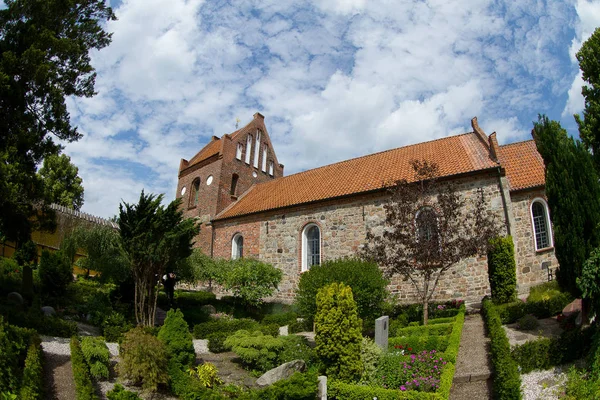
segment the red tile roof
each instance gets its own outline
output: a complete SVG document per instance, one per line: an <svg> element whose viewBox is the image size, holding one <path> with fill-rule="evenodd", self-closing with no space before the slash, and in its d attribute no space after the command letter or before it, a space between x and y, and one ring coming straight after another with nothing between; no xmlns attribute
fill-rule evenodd
<svg viewBox="0 0 600 400"><path fill-rule="evenodd" d="M521 190L545 185L545 168L543 160L541 156L538 152L534 140L519 142L500 146L498 158L501 164L505 168L511 191Z"/></svg>
<svg viewBox="0 0 600 400"><path fill-rule="evenodd" d="M499 165L489 157L489 149L477 133L466 133L373 154L317 168L253 186L236 202L219 214L215 219L223 219L345 196L367 192L383 188L387 184L403 179L411 181L414 177L410 161L423 159L437 163L441 176L449 176L493 168Z"/></svg>

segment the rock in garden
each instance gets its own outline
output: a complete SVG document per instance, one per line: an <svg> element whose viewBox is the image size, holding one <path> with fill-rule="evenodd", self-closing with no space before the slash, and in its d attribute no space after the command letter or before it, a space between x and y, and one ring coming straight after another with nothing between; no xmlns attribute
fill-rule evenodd
<svg viewBox="0 0 600 400"><path fill-rule="evenodd" d="M288 378L296 372L303 372L306 368L306 363L302 360L293 360L268 371L257 379L256 384L261 387L262 387L271 385L280 380Z"/></svg>
<svg viewBox="0 0 600 400"><path fill-rule="evenodd" d="M212 305L205 305L201 307L201 310L206 313L211 315L216 313L216 308Z"/></svg>
<svg viewBox="0 0 600 400"><path fill-rule="evenodd" d="M24 303L23 297L17 292L12 292L8 294L7 299L10 304L17 305L23 305Z"/></svg>
<svg viewBox="0 0 600 400"><path fill-rule="evenodd" d="M45 306L41 308L41 310L46 317L52 316L56 315L56 312L54 308L50 306Z"/></svg>

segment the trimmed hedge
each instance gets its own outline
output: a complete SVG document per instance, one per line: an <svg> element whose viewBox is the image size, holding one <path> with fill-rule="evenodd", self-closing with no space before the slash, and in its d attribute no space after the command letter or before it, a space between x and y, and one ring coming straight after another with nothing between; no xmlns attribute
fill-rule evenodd
<svg viewBox="0 0 600 400"><path fill-rule="evenodd" d="M410 326L405 328L401 328L397 330L394 336L408 336L435 335L448 335L452 332L454 324L452 323L445 323L441 324L438 324L422 326Z"/></svg>
<svg viewBox="0 0 600 400"><path fill-rule="evenodd" d="M488 268L491 291L493 301L498 304L508 303L516 298L516 286L517 282L516 275L516 266L513 241L511 236L501 237L492 238L489 243L488 254Z"/></svg>
<svg viewBox="0 0 600 400"><path fill-rule="evenodd" d="M401 346L405 350L409 348L412 353L420 352L424 350L436 350L440 352L445 352L448 345L448 336L426 335L421 336L408 336L394 337L389 339L388 344L390 352L398 348L394 346Z"/></svg>
<svg viewBox="0 0 600 400"><path fill-rule="evenodd" d="M38 400L44 398L43 351L42 353L41 342L39 336L35 335L31 337L23 372L22 384L19 398L22 400Z"/></svg>
<svg viewBox="0 0 600 400"><path fill-rule="evenodd" d="M521 368L521 373L527 373L536 370L545 370L555 366L574 361L589 353L591 346L594 333L594 329L589 328L582 330L577 329L570 331L566 331L558 338L542 338L513 347L511 351L511 355Z"/></svg>
<svg viewBox="0 0 600 400"><path fill-rule="evenodd" d="M70 342L71 356L72 370L75 383L76 397L77 400L97 400L98 398L95 393L90 372L87 364L85 361L84 355L81 349L80 343L77 337L72 337Z"/></svg>
<svg viewBox="0 0 600 400"><path fill-rule="evenodd" d="M520 389L521 385L521 380L517 364L512 357L509 341L503 328L500 316L494 305L490 299L484 298L482 310L488 333L491 340L491 354L492 364L494 371L493 390L494 398L503 399L521 399L522 397Z"/></svg>
<svg viewBox="0 0 600 400"><path fill-rule="evenodd" d="M199 339L207 339L210 334L221 332L228 332L232 334L239 330L244 330L253 331L260 330L260 325L257 321L250 319L236 319L230 320L223 319L219 320L207 322L195 325L193 329L194 338Z"/></svg>

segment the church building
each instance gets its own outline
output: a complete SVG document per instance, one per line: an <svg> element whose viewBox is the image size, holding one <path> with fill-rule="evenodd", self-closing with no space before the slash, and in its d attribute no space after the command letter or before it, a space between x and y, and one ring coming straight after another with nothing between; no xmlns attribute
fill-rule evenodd
<svg viewBox="0 0 600 400"><path fill-rule="evenodd" d="M441 179L453 181L465 198L473 197L483 190L488 211L495 214L502 227L501 234L510 234L514 240L518 288L523 294L532 285L546 281L558 266L554 253L552 231L545 194L544 165L533 140L499 146L495 134L486 135L478 125L476 117L471 121L472 132L380 152L285 176L269 137L262 114L256 113L252 121L242 128L219 138L215 137L190 160L181 159L178 178L177 197L181 197L185 217L200 219L201 229L195 244L212 257L228 258L251 257L271 264L283 271L284 277L274 298L283 301L291 300L301 274L312 266L331 259L355 255L362 248L368 231L382 228L385 217L384 205L387 200L386 183L414 179L411 160L425 160L438 164ZM464 299L477 300L490 293L486 256L464 260L447 272L440 281L434 300ZM393 276L389 288L402 301L414 301L416 293L412 284L401 276Z"/></svg>

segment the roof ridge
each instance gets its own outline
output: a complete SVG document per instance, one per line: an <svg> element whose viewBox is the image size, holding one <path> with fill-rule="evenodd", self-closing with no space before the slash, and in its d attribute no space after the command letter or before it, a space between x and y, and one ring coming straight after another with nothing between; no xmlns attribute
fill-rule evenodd
<svg viewBox="0 0 600 400"><path fill-rule="evenodd" d="M277 181L283 178L286 178L311 171L315 171L320 169L340 164L374 156L398 150L399 149L407 149L412 147L435 142L451 138L459 137L474 134L474 132L467 132L465 133L434 139L428 141L411 144L381 151L343 160L313 168L302 171L297 172L292 174L280 177L266 182L262 182L257 185Z"/></svg>
<svg viewBox="0 0 600 400"><path fill-rule="evenodd" d="M96 216L88 213L72 209L62 205L54 203L50 203L50 208L51 208L62 213L71 215L81 219L96 223L97 224L110 226L114 228L118 228L117 224L105 218Z"/></svg>
<svg viewBox="0 0 600 400"><path fill-rule="evenodd" d="M498 146L500 147L504 147L521 144L531 142L535 142L535 140L533 139L527 139L529 140L524 140L516 142L509 143Z"/></svg>

